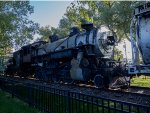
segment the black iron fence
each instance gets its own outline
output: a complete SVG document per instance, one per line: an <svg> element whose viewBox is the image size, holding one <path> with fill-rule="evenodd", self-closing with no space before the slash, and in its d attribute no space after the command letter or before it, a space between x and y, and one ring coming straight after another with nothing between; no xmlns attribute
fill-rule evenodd
<svg viewBox="0 0 150 113"><path fill-rule="evenodd" d="M30 82L21 82L14 80L4 79L0 79L0 88L3 90L8 92L12 94L12 97L15 97L14 96L26 102L31 106L36 108L43 112L48 113L150 113L150 106L139 105L127 102L118 101L116 100L99 97L91 96L92 95L83 94L75 92L70 92L72 91L58 89L52 88L46 85L42 84L41 85L32 83Z"/></svg>

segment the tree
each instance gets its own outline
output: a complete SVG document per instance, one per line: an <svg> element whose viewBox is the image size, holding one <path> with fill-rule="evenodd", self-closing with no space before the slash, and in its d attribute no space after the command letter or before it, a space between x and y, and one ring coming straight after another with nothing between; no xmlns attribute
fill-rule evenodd
<svg viewBox="0 0 150 113"><path fill-rule="evenodd" d="M71 21L65 16L62 16L64 17L60 20L58 28L59 28L59 30L60 34L59 32L60 37L64 37L68 36L70 31L71 27L73 27L73 25Z"/></svg>
<svg viewBox="0 0 150 113"><path fill-rule="evenodd" d="M42 37L48 37L46 32L48 31L52 33L49 34L56 34L60 37L58 38L63 38L67 36L69 33L71 27L75 26L82 30L81 28L81 24L86 21L88 22L92 22L97 27L101 27L99 26L104 25L108 27L113 33L117 40L117 42L121 42L122 40L126 38L129 40L129 34L130 24L133 13L135 7L141 4L143 4L143 2L135 1L74 1L67 7L66 12L61 20L60 19L59 26L56 28L52 27L50 28L49 26L49 30L46 30L47 28L45 27L45 35L40 33L41 36L42 34Z"/></svg>
<svg viewBox="0 0 150 113"><path fill-rule="evenodd" d="M82 22L82 20L85 20L89 22L93 22L98 28L100 25L104 25L106 26L113 32L115 37L116 37L118 42L120 42L122 39L127 38L129 41L129 34L130 24L133 13L135 7L141 4L143 4L143 2L135 1L79 1L75 2L72 2L70 6L68 7L65 15L69 20L71 22L80 27L80 25Z"/></svg>
<svg viewBox="0 0 150 113"><path fill-rule="evenodd" d="M40 40L47 41L49 41L49 36L52 35L52 34L50 26L47 26L39 28L39 32L38 33L41 37L40 36Z"/></svg>
<svg viewBox="0 0 150 113"><path fill-rule="evenodd" d="M13 46L16 47L16 48L28 43L29 43L29 41L33 39L33 36L37 30L38 26L38 24L28 19L28 15L32 14L33 12L33 6L30 5L29 1L0 1L0 36L0 47L3 48L12 48Z"/></svg>
<svg viewBox="0 0 150 113"><path fill-rule="evenodd" d="M72 27L72 23L68 20L69 19L64 16L61 20L60 19L59 26L57 28L51 27L50 26L40 27L39 30L38 34L41 36L40 39L41 40L45 41L49 41L49 36L55 34L60 38L64 38L68 36L69 34L70 28Z"/></svg>
<svg viewBox="0 0 150 113"><path fill-rule="evenodd" d="M56 34L60 40L61 37L62 38L63 38L67 37L68 33L68 29L67 31L66 28L58 28L60 27L56 28L48 26L44 26L46 27L40 27L38 33L40 36L38 40L48 41L47 42L49 41L49 36Z"/></svg>

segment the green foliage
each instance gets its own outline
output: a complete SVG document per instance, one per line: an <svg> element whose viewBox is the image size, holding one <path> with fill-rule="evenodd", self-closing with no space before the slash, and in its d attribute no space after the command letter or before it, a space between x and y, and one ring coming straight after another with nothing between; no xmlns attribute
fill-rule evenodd
<svg viewBox="0 0 150 113"><path fill-rule="evenodd" d="M49 41L49 37L52 33L50 29L50 26L47 26L39 28L39 35L42 37L40 39L44 41Z"/></svg>
<svg viewBox="0 0 150 113"><path fill-rule="evenodd" d="M49 36L54 34L58 35L59 38L63 38L69 35L70 27L71 29L72 24L69 20L68 18L64 17L60 20L59 25L59 27L57 28L52 27L48 26L42 27L39 28L39 33L37 33L41 36L40 40L49 41Z"/></svg>
<svg viewBox="0 0 150 113"><path fill-rule="evenodd" d="M116 60L116 61L120 59L121 61L123 58L123 56L122 51L121 51L116 48L114 48L114 60Z"/></svg>
<svg viewBox="0 0 150 113"><path fill-rule="evenodd" d="M0 36L0 47L3 48L10 48L15 45L16 47L21 46L25 44L29 43L29 40L32 40L33 36L36 31L38 27L38 24L28 19L28 16L33 13L33 8L29 3L29 1L0 1Z"/></svg>
<svg viewBox="0 0 150 113"><path fill-rule="evenodd" d="M48 26L43 27L39 28L38 34L41 36L38 40L48 41L47 42L49 41L49 36L50 36L54 34L56 34L59 38L63 38L67 36L68 35L68 31L70 31L66 28L65 27L63 28L59 27L61 28L56 28Z"/></svg>
<svg viewBox="0 0 150 113"><path fill-rule="evenodd" d="M41 33L39 33L42 37L43 40L47 39L48 37L47 32L47 31L51 32L48 34L52 34L55 33L61 38L66 37L69 33L70 28L74 26L78 27L81 31L81 24L85 22L90 22L94 23L96 27L101 27L99 26L104 25L108 27L113 33L117 40L117 42L121 42L122 40L126 38L129 40L129 33L131 18L132 18L135 7L139 5L144 3L145 2L137 1L74 1L70 4L71 5L67 7L66 12L63 17L60 21L58 28L49 28L49 30L48 31L46 27L42 27L41 29L45 29L45 34ZM43 38L46 37L47 37L47 38Z"/></svg>
<svg viewBox="0 0 150 113"><path fill-rule="evenodd" d="M67 17L63 16L59 23L59 28L58 26L60 33L59 32L60 36L61 37L65 37L69 34L71 26L72 27L73 27L72 23Z"/></svg>
<svg viewBox="0 0 150 113"><path fill-rule="evenodd" d="M119 43L122 39L127 38L129 41L129 32L130 24L133 13L135 7L141 4L143 4L143 2L135 1L79 1L75 2L72 2L70 6L68 7L65 15L68 20L79 27L83 20L87 21L88 22L92 22L98 27L101 25L106 25L114 34L115 35Z"/></svg>

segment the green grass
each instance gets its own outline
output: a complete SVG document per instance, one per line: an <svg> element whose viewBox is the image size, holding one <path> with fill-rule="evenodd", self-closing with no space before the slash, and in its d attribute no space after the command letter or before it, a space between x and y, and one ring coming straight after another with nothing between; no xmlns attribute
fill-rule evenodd
<svg viewBox="0 0 150 113"><path fill-rule="evenodd" d="M140 76L138 77L133 77L131 81L131 86L137 86L150 87L150 76Z"/></svg>
<svg viewBox="0 0 150 113"><path fill-rule="evenodd" d="M30 107L29 106L29 105L23 102L18 99L14 98L11 97L11 95L2 91L0 91L0 113L42 113L37 110Z"/></svg>

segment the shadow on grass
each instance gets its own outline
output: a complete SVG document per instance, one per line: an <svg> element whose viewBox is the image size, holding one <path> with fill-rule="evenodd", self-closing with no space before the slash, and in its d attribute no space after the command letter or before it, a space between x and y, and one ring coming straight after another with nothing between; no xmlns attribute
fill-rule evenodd
<svg viewBox="0 0 150 113"><path fill-rule="evenodd" d="M0 113L43 113L39 111L30 107L29 106L29 105L23 102L18 99L14 98L11 97L11 95L2 91L0 91Z"/></svg>

